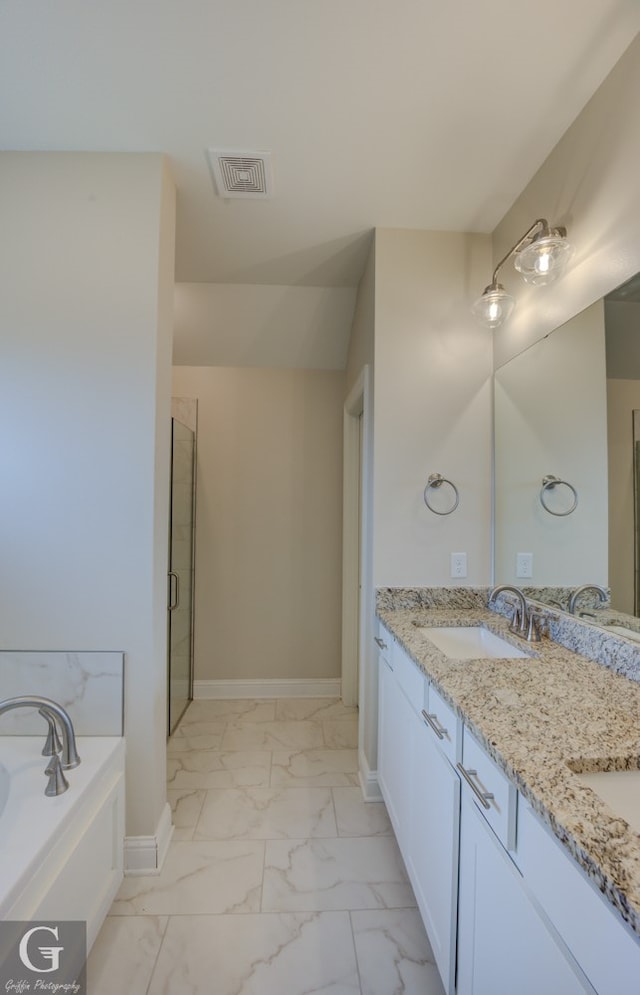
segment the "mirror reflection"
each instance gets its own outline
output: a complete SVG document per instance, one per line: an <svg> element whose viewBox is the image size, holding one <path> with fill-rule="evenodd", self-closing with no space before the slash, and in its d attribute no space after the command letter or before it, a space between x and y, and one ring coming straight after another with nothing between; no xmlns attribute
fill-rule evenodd
<svg viewBox="0 0 640 995"><path fill-rule="evenodd" d="M640 273L498 369L495 375L495 580L537 590L537 597L567 610L571 594L574 613L603 624L623 623L640 629L633 616L640 616L639 543L636 527L640 515L635 506L640 490ZM598 588L610 589L610 602L604 605ZM575 597L577 587L590 586Z"/></svg>

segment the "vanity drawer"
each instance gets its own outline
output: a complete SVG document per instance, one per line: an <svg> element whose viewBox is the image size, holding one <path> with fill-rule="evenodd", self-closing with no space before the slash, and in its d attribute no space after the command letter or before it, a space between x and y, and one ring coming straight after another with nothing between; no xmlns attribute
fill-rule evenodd
<svg viewBox="0 0 640 995"><path fill-rule="evenodd" d="M392 661L391 658L395 639L379 619L376 623L374 640L380 656L382 657L391 665Z"/></svg>
<svg viewBox="0 0 640 995"><path fill-rule="evenodd" d="M425 675L411 659L407 653L396 641L393 648L391 665L398 683L416 713L420 714L424 706L427 681Z"/></svg>
<svg viewBox="0 0 640 995"><path fill-rule="evenodd" d="M488 755L465 726L463 736L463 761L457 766L462 775L463 787L467 792L490 825L506 849L515 850L516 830L517 790L505 774Z"/></svg>
<svg viewBox="0 0 640 995"><path fill-rule="evenodd" d="M425 700L425 708L423 714L423 718L436 740L438 746L450 762L454 765L462 758L462 721L456 714L454 710L444 699L434 685L430 683Z"/></svg>

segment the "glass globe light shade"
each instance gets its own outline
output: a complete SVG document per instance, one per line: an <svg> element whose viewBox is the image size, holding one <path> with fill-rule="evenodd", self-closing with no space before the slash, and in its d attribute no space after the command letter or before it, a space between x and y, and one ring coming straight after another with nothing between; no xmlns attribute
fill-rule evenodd
<svg viewBox="0 0 640 995"><path fill-rule="evenodd" d="M496 284L485 288L483 295L473 304L472 313L477 319L489 328L496 328L509 318L515 307L515 300L507 293L502 285Z"/></svg>
<svg viewBox="0 0 640 995"><path fill-rule="evenodd" d="M515 268L519 271L525 281L537 285L541 285L553 282L561 273L569 260L573 251L565 236L556 229L548 229L516 253L514 261Z"/></svg>

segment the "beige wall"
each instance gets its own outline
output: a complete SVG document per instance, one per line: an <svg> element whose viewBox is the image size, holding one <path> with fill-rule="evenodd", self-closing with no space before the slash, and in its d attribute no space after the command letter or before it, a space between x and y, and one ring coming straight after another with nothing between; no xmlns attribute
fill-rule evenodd
<svg viewBox="0 0 640 995"><path fill-rule="evenodd" d="M611 589L611 601L619 610L634 614L634 547L631 538L634 534L633 431L633 409L640 409L640 380L608 379L607 384L607 406L609 477L609 581Z"/></svg>
<svg viewBox="0 0 640 995"><path fill-rule="evenodd" d="M3 360L0 366L0 394L5 414L0 421L4 470L0 499L3 568L0 572L0 620L4 645L15 650L122 650L126 653L127 835L153 836L165 806L166 654L166 596L171 326L175 193L161 156L153 154L0 154L0 314Z"/></svg>
<svg viewBox="0 0 640 995"><path fill-rule="evenodd" d="M374 586L451 586L450 552L467 552L468 574L462 585L488 584L490 580L491 416L491 335L486 329L479 328L470 314L468 304L469 288L482 281L490 264L490 237L457 233L378 229L376 233L375 281ZM460 495L459 508L449 516L437 516L427 509L422 496L429 475L437 471L457 484Z"/></svg>
<svg viewBox="0 0 640 995"><path fill-rule="evenodd" d="M353 318L356 290L352 287L284 286L275 285L180 283L175 286L175 318L174 363L181 366L197 366L201 365L287 369L344 369L349 329Z"/></svg>
<svg viewBox="0 0 640 995"><path fill-rule="evenodd" d="M525 285L509 262L501 272L501 281L516 298L517 308L509 322L494 333L496 367L609 292L640 270L640 184L637 179L640 153L640 40L638 36L495 230L493 240L495 263L537 218L544 216L553 224L565 224L576 251L569 270L557 283L544 288ZM477 285L477 298L491 277L489 272Z"/></svg>
<svg viewBox="0 0 640 995"><path fill-rule="evenodd" d="M343 372L210 367L174 367L173 394L198 398L198 469L196 543L195 681L239 679L300 678L334 678L340 676L341 534L342 506L342 410L345 380Z"/></svg>

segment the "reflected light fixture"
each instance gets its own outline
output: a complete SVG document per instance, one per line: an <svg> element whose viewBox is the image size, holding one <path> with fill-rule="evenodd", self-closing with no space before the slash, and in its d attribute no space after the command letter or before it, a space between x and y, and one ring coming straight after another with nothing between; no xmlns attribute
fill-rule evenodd
<svg viewBox="0 0 640 995"><path fill-rule="evenodd" d="M496 328L509 318L515 306L515 300L498 281L498 272L511 256L515 255L514 266L526 282L541 285L553 282L561 273L569 259L573 250L566 238L566 229L562 227L550 227L546 219L537 219L524 235L519 239L498 264L494 270L491 284L485 288L482 295L473 305L472 312L477 319L490 328Z"/></svg>

